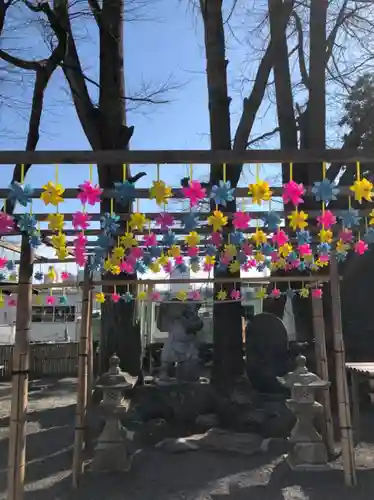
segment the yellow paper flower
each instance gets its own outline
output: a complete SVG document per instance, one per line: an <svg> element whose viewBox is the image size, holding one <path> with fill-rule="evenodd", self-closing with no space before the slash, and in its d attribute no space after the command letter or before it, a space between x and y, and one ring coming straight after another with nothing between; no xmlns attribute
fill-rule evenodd
<svg viewBox="0 0 374 500"><path fill-rule="evenodd" d="M181 290L176 294L176 298L181 301L186 301L188 296L187 292L185 290Z"/></svg>
<svg viewBox="0 0 374 500"><path fill-rule="evenodd" d="M200 240L200 237L196 231L191 231L188 236L186 236L185 240L187 244L191 247L195 247L199 244Z"/></svg>
<svg viewBox="0 0 374 500"><path fill-rule="evenodd" d="M249 187L249 193L248 193L252 198L253 203L258 203L256 204L261 205L263 201L268 201L270 200L272 195L272 191L270 189L268 182L261 180L259 180L259 181L253 184L249 184L248 189Z"/></svg>
<svg viewBox="0 0 374 500"><path fill-rule="evenodd" d="M256 251L254 255L254 259L259 263L264 262L265 258L264 254L262 252L258 251Z"/></svg>
<svg viewBox="0 0 374 500"><path fill-rule="evenodd" d="M168 251L169 255L174 258L179 256L181 255L181 251L179 246L175 245L172 245L170 249Z"/></svg>
<svg viewBox="0 0 374 500"><path fill-rule="evenodd" d="M280 258L278 261L278 269L284 269L286 266L286 260L284 258Z"/></svg>
<svg viewBox="0 0 374 500"><path fill-rule="evenodd" d="M293 249L292 245L288 243L286 243L279 248L279 252L282 257L286 257L289 256Z"/></svg>
<svg viewBox="0 0 374 500"><path fill-rule="evenodd" d="M52 231L62 231L62 230L64 226L64 215L60 213L56 213L54 214L49 214L46 220L48 221L48 229Z"/></svg>
<svg viewBox="0 0 374 500"><path fill-rule="evenodd" d="M345 243L340 239L339 239L336 244L336 248L337 252L341 253L345 252L349 249L349 245Z"/></svg>
<svg viewBox="0 0 374 500"><path fill-rule="evenodd" d="M318 268L320 268L328 266L328 262L324 260L317 259L315 263Z"/></svg>
<svg viewBox="0 0 374 500"><path fill-rule="evenodd" d="M302 287L299 293L300 297L305 298L309 297L310 292L308 288L303 287L303 289Z"/></svg>
<svg viewBox="0 0 374 500"><path fill-rule="evenodd" d="M5 303L4 298L1 294L0 299L0 308L3 308Z"/></svg>
<svg viewBox="0 0 374 500"><path fill-rule="evenodd" d="M132 230L138 229L140 232L146 224L147 220L144 214L137 212L133 214L131 214L130 218L129 225Z"/></svg>
<svg viewBox="0 0 374 500"><path fill-rule="evenodd" d="M256 293L256 298L261 299L267 298L266 297L266 289L264 288L259 288L257 292Z"/></svg>
<svg viewBox="0 0 374 500"><path fill-rule="evenodd" d="M256 246L260 246L262 244L266 243L267 239L267 235L261 230L257 228L256 229L255 233L251 234L253 235L251 236L254 241L256 245Z"/></svg>
<svg viewBox="0 0 374 500"><path fill-rule="evenodd" d="M36 295L34 299L35 306L36 305L42 305L42 297L40 295Z"/></svg>
<svg viewBox="0 0 374 500"><path fill-rule="evenodd" d="M221 231L223 227L227 225L228 219L226 216L224 216L222 212L218 210L215 210L212 215L208 217L208 225L212 226L213 227L213 231L218 232L216 231Z"/></svg>
<svg viewBox="0 0 374 500"><path fill-rule="evenodd" d="M163 205L165 202L166 204L168 200L172 195L172 188L166 185L164 181L160 180L156 181L153 181L152 186L150 190L150 199L155 199L158 205Z"/></svg>
<svg viewBox="0 0 374 500"><path fill-rule="evenodd" d="M317 264L318 263L312 263L310 267L311 271L314 272L318 272L320 268L319 267Z"/></svg>
<svg viewBox="0 0 374 500"><path fill-rule="evenodd" d="M220 290L217 294L217 300L222 301L224 301L227 297L227 292L224 290Z"/></svg>
<svg viewBox="0 0 374 500"><path fill-rule="evenodd" d="M368 224L370 225L374 225L374 208L369 214L369 219Z"/></svg>
<svg viewBox="0 0 374 500"><path fill-rule="evenodd" d="M61 247L56 249L56 254L57 258L63 260L69 256L68 250L67 250L66 246Z"/></svg>
<svg viewBox="0 0 374 500"><path fill-rule="evenodd" d="M149 264L149 268L152 272L157 273L161 271L161 267L158 261L154 261Z"/></svg>
<svg viewBox="0 0 374 500"><path fill-rule="evenodd" d="M47 276L50 280L55 280L57 276L56 273L55 269L52 266L48 269Z"/></svg>
<svg viewBox="0 0 374 500"><path fill-rule="evenodd" d="M236 246L232 244L227 244L229 245L225 245L224 249L224 253L228 256L232 258L236 256L237 254L237 250Z"/></svg>
<svg viewBox="0 0 374 500"><path fill-rule="evenodd" d="M112 265L110 269L110 273L114 275L119 275L121 272L120 266L115 264L113 265Z"/></svg>
<svg viewBox="0 0 374 500"><path fill-rule="evenodd" d="M193 272L195 273L199 272L200 268L200 266L198 262L193 262L190 267Z"/></svg>
<svg viewBox="0 0 374 500"><path fill-rule="evenodd" d="M360 203L362 203L363 199L370 202L372 199L373 194L372 192L373 188L373 184L367 179L365 178L360 179L362 180L356 180L353 185L350 186L350 190L354 192L354 199Z"/></svg>
<svg viewBox="0 0 374 500"><path fill-rule="evenodd" d="M147 292L143 291L140 291L137 296L137 300L138 300L142 301L147 299Z"/></svg>
<svg viewBox="0 0 374 500"><path fill-rule="evenodd" d="M57 249L59 249L65 246L66 246L66 236L65 234L60 232L56 235L53 235L51 238L51 242L53 247Z"/></svg>
<svg viewBox="0 0 374 500"><path fill-rule="evenodd" d="M321 230L318 234L318 235L320 239L321 243L330 243L332 242L333 234L331 230L327 229L328 230L322 229Z"/></svg>
<svg viewBox="0 0 374 500"><path fill-rule="evenodd" d="M57 206L60 202L64 201L62 195L65 190L61 184L56 184L50 181L41 188L45 191L42 192L40 197L42 201L43 201L45 205L51 204Z"/></svg>
<svg viewBox="0 0 374 500"><path fill-rule="evenodd" d="M105 297L104 293L100 292L101 293L96 293L95 297L97 302L100 303L104 303L105 301Z"/></svg>
<svg viewBox="0 0 374 500"><path fill-rule="evenodd" d="M157 262L162 266L168 265L167 264L169 261L169 257L167 255L163 254L158 258Z"/></svg>
<svg viewBox="0 0 374 500"><path fill-rule="evenodd" d="M118 262L122 260L124 258L125 254L125 249L121 247L114 247L112 253L112 262Z"/></svg>
<svg viewBox="0 0 374 500"><path fill-rule="evenodd" d="M301 230L305 229L307 227L308 223L306 222L308 218L308 214L303 211L294 210L288 217L290 224L291 228L294 230L300 229Z"/></svg>
<svg viewBox="0 0 374 500"><path fill-rule="evenodd" d="M236 260L233 260L229 265L229 271L233 274L239 271L240 269L240 262Z"/></svg>
<svg viewBox="0 0 374 500"><path fill-rule="evenodd" d="M15 272L11 272L13 273L9 274L9 278L8 276L9 281L13 282L17 281L17 273Z"/></svg>
<svg viewBox="0 0 374 500"><path fill-rule="evenodd" d="M106 272L110 272L113 264L112 263L110 259L109 258L104 261L103 267Z"/></svg>
<svg viewBox="0 0 374 500"><path fill-rule="evenodd" d="M120 237L120 241L121 247L122 245L124 249L128 249L132 247L134 247L138 245L138 242L134 237L133 233L126 232L123 236Z"/></svg>
<svg viewBox="0 0 374 500"><path fill-rule="evenodd" d="M216 260L215 256L207 255L205 257L205 264L210 265L214 265Z"/></svg>

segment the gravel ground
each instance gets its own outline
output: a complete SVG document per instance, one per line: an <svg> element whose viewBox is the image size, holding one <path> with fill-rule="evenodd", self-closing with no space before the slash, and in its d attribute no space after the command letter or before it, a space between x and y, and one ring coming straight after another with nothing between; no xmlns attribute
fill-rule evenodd
<svg viewBox="0 0 374 500"><path fill-rule="evenodd" d="M64 379L57 382L43 380L32 382L29 397L29 412L27 426L27 467L25 500L102 500L160 500L331 500L337 498L341 500L367 500L374 496L374 427L374 415L364 415L365 441L361 443L357 451L357 458L359 486L353 490L344 487L343 475L339 462L334 471L315 473L290 473L281 456L265 454L254 457L198 452L174 455L153 451L142 452L135 458L130 475L97 475L87 472L78 491L72 492L70 471L72 458L73 424L76 383L75 379ZM8 418L10 406L10 384L0 384L0 500L5 499L8 425Z"/></svg>

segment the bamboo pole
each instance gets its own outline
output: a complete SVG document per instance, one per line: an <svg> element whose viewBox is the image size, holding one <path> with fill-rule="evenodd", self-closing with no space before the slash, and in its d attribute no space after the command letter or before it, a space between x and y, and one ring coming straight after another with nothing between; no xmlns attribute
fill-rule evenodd
<svg viewBox="0 0 374 500"><path fill-rule="evenodd" d="M338 270L338 265L335 253L332 253L330 263L330 280L332 307L333 340L334 346L336 374L337 393L337 397L339 417L339 422L341 433L342 452L345 482L346 486L352 486L356 484L356 474L354 449L350 408L345 360L345 351L342 330L341 310L340 289Z"/></svg>
<svg viewBox="0 0 374 500"><path fill-rule="evenodd" d="M22 500L24 495L25 460L26 442L25 428L28 399L28 383L30 348L29 341L29 334L32 317L32 287L33 265L33 251L29 244L28 235L22 235L21 248L21 258L19 270L18 298L16 316L16 328L12 370L12 392L8 462L7 500Z"/></svg>
<svg viewBox="0 0 374 500"><path fill-rule="evenodd" d="M323 300L316 298L312 298L312 302L313 324L315 340L316 368L317 373L320 378L326 381L329 381L329 375L327 355L326 344L325 326L323 314ZM331 406L330 391L330 387L322 391L321 399L324 409L323 436L330 455L332 457L335 451L334 433Z"/></svg>
<svg viewBox="0 0 374 500"><path fill-rule="evenodd" d="M78 488L79 479L83 472L83 460L82 455L83 449L87 407L88 368L89 313L91 288L91 273L87 264L84 271L84 280L82 294L82 306L81 329L79 347L78 370L78 384L74 440L73 465L72 475L74 488Z"/></svg>
<svg viewBox="0 0 374 500"><path fill-rule="evenodd" d="M92 321L93 299L93 295L90 289L89 295L88 318L88 375L87 392L87 396L88 408L90 405L91 400L94 381L93 358L94 353L93 352L93 342Z"/></svg>

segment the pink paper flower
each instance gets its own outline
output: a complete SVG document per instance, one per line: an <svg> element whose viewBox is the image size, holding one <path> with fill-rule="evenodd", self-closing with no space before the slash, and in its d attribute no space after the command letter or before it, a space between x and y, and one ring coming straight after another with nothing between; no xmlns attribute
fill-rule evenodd
<svg viewBox="0 0 374 500"><path fill-rule="evenodd" d="M368 249L368 245L362 240L358 240L354 245L354 251L359 255L363 255Z"/></svg>
<svg viewBox="0 0 374 500"><path fill-rule="evenodd" d="M132 247L129 251L129 256L133 257L135 259L140 259L142 256L143 258L144 253L143 249L139 247Z"/></svg>
<svg viewBox="0 0 374 500"><path fill-rule="evenodd" d="M76 248L80 248L84 249L86 247L88 240L88 239L83 233L79 233L74 240L73 243L75 247Z"/></svg>
<svg viewBox="0 0 374 500"><path fill-rule="evenodd" d="M70 277L70 273L68 272L63 271L60 276L62 281L68 280Z"/></svg>
<svg viewBox="0 0 374 500"><path fill-rule="evenodd" d="M251 266L249 262L245 262L242 266L243 271L247 272L251 270Z"/></svg>
<svg viewBox="0 0 374 500"><path fill-rule="evenodd" d="M246 241L247 242L243 243L241 247L243 252L246 256L248 256L252 255L253 251L253 246Z"/></svg>
<svg viewBox="0 0 374 500"><path fill-rule="evenodd" d="M54 305L56 302L56 297L52 296L47 296L46 299L46 304L49 305Z"/></svg>
<svg viewBox="0 0 374 500"><path fill-rule="evenodd" d="M272 235L272 242L276 244L280 247L286 243L287 243L289 239L287 233L286 235L285 231L278 229L278 231Z"/></svg>
<svg viewBox="0 0 374 500"><path fill-rule="evenodd" d="M239 290L234 290L236 289L232 290L230 295L231 299L236 300L240 300L241 296L241 294Z"/></svg>
<svg viewBox="0 0 374 500"><path fill-rule="evenodd" d="M304 201L302 198L303 194L304 196L305 190L302 183L298 184L292 180L285 184L283 190L283 195L282 195L284 203L291 203L295 206L297 206Z"/></svg>
<svg viewBox="0 0 374 500"><path fill-rule="evenodd" d="M201 295L199 291L197 290L195 290L191 292L190 295L191 300L198 301L202 300L201 299Z"/></svg>
<svg viewBox="0 0 374 500"><path fill-rule="evenodd" d="M213 270L214 266L213 264L204 263L203 270L206 272L211 272Z"/></svg>
<svg viewBox="0 0 374 500"><path fill-rule="evenodd" d="M276 288L273 288L270 294L270 297L273 298L277 299L281 296L281 292L280 289L279 289L275 287Z"/></svg>
<svg viewBox="0 0 374 500"><path fill-rule="evenodd" d="M352 242L353 240L353 234L352 230L348 229L344 229L340 232L339 237L343 243L347 244Z"/></svg>
<svg viewBox="0 0 374 500"><path fill-rule="evenodd" d="M311 255L312 251L310 245L307 243L306 243L298 246L298 250L301 257L303 257L307 255Z"/></svg>
<svg viewBox="0 0 374 500"><path fill-rule="evenodd" d="M127 260L120 262L120 270L128 274L133 274L134 272L134 268L132 264Z"/></svg>
<svg viewBox="0 0 374 500"><path fill-rule="evenodd" d="M249 269L252 269L256 267L257 266L257 262L254 258L250 258L252 259L249 259L247 263L248 263Z"/></svg>
<svg viewBox="0 0 374 500"><path fill-rule="evenodd" d="M316 288L318 289L313 289L311 293L312 297L314 298L321 299L323 295L323 293L322 289Z"/></svg>
<svg viewBox="0 0 374 500"><path fill-rule="evenodd" d="M88 213L84 212L78 211L72 215L72 223L73 227L77 230L81 229L82 230L86 230L89 226L89 221L91 220L91 216Z"/></svg>
<svg viewBox="0 0 374 500"><path fill-rule="evenodd" d="M111 294L111 296L112 302L117 303L118 303L121 297L118 293L115 292Z"/></svg>
<svg viewBox="0 0 374 500"><path fill-rule="evenodd" d="M157 238L156 234L152 233L150 233L144 236L144 246L149 247L156 246L157 244Z"/></svg>
<svg viewBox="0 0 374 500"><path fill-rule="evenodd" d="M276 251L272 251L270 255L272 263L273 262L278 262L280 260L280 256L278 252Z"/></svg>
<svg viewBox="0 0 374 500"><path fill-rule="evenodd" d="M14 231L14 220L12 216L6 213L2 212L0 212L0 234L6 234L10 233Z"/></svg>
<svg viewBox="0 0 374 500"><path fill-rule="evenodd" d="M183 256L179 255L181 256L176 256L174 260L175 260L175 264L178 265L180 265L184 263Z"/></svg>
<svg viewBox="0 0 374 500"><path fill-rule="evenodd" d="M150 296L151 301L158 302L161 300L161 296L160 292L156 291L153 291Z"/></svg>
<svg viewBox="0 0 374 500"><path fill-rule="evenodd" d="M220 246L220 245L222 241L222 236L220 232L212 232L210 236L209 241L212 245L216 246Z"/></svg>
<svg viewBox="0 0 374 500"><path fill-rule="evenodd" d="M235 229L247 229L251 220L251 219L250 215L244 212L236 212L234 214L232 223Z"/></svg>
<svg viewBox="0 0 374 500"><path fill-rule="evenodd" d="M198 247L188 247L187 254L189 257L193 257L198 256L199 252L199 251Z"/></svg>
<svg viewBox="0 0 374 500"><path fill-rule="evenodd" d="M79 185L80 192L78 193L77 197L81 202L83 204L95 205L96 203L100 202L101 195L103 191L98 185L94 185L89 181L85 181L84 183Z"/></svg>
<svg viewBox="0 0 374 500"><path fill-rule="evenodd" d="M331 211L327 210L324 213L317 217L317 221L319 225L326 227L324 228L329 228L337 222L336 217L333 215Z"/></svg>
<svg viewBox="0 0 374 500"><path fill-rule="evenodd" d="M221 264L226 265L230 264L231 258L229 255L225 254L221 256L220 260Z"/></svg>
<svg viewBox="0 0 374 500"><path fill-rule="evenodd" d="M12 297L11 296L8 300L7 305L10 307L16 307L17 305L17 299Z"/></svg>
<svg viewBox="0 0 374 500"><path fill-rule="evenodd" d="M166 230L173 226L174 222L174 218L168 213L164 212L159 214L156 218L156 224L160 226L162 230Z"/></svg>
<svg viewBox="0 0 374 500"><path fill-rule="evenodd" d="M77 253L75 256L75 260L77 265L80 267L84 267L87 261L87 256L83 253Z"/></svg>
<svg viewBox="0 0 374 500"><path fill-rule="evenodd" d="M293 260L290 264L293 269L297 269L299 266L301 262L300 259L297 258Z"/></svg>
<svg viewBox="0 0 374 500"><path fill-rule="evenodd" d="M5 257L0 257L0 267L1 269L4 268L8 261L9 260Z"/></svg>
<svg viewBox="0 0 374 500"><path fill-rule="evenodd" d="M170 274L172 272L173 266L172 262L169 260L163 267L164 272L168 274Z"/></svg>
<svg viewBox="0 0 374 500"><path fill-rule="evenodd" d="M199 181L198 181L193 180L189 181L189 185L190 186L182 188L182 192L184 196L190 200L191 207L192 206L196 206L200 200L204 199L207 195L206 193L206 189L202 187Z"/></svg>
<svg viewBox="0 0 374 500"><path fill-rule="evenodd" d="M329 262L330 258L330 256L329 255L325 255L323 254L319 256L319 258L320 262L324 263Z"/></svg>

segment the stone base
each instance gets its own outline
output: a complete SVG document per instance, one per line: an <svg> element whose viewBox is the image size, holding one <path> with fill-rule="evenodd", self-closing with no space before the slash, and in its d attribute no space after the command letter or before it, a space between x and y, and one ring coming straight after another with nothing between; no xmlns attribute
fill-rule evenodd
<svg viewBox="0 0 374 500"><path fill-rule="evenodd" d="M305 443L296 443L288 455L287 461L292 469L297 470L325 470L328 465L328 459L325 445L321 442L307 442Z"/></svg>
<svg viewBox="0 0 374 500"><path fill-rule="evenodd" d="M309 471L314 472L325 471L329 471L333 470L333 469L330 463L324 464L295 464L292 459L293 458L288 455L286 455L286 461L291 470L296 471Z"/></svg>

